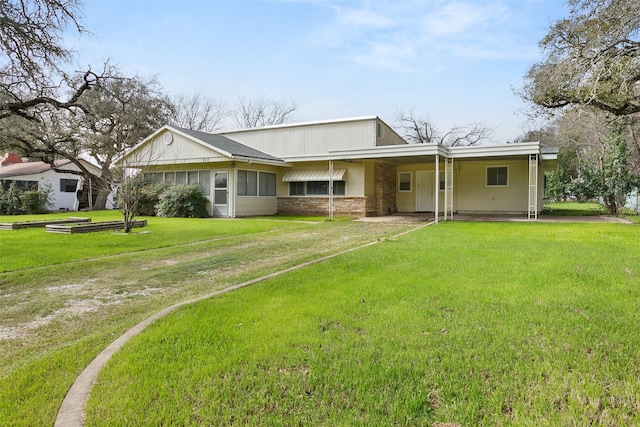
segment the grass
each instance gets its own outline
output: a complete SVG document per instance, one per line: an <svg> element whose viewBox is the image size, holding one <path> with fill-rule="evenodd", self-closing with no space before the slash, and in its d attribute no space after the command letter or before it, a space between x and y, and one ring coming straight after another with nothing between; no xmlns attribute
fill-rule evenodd
<svg viewBox="0 0 640 427"><path fill-rule="evenodd" d="M547 214L559 216L587 216L602 215L606 214L605 208L601 205L597 203L587 202L582 203L572 202L554 202L552 203L546 203L544 207L544 213Z"/></svg>
<svg viewBox="0 0 640 427"><path fill-rule="evenodd" d="M229 294L186 307L157 322L118 353L99 377L88 404L88 425L439 425L632 425L640 424L640 308L639 227L615 224L551 224L453 223L431 227Z"/></svg>
<svg viewBox="0 0 640 427"><path fill-rule="evenodd" d="M0 425L52 425L66 391L85 366L114 339L146 317L174 303L190 299L321 256L333 253L383 238L411 227L406 224L373 224L349 221L326 222L321 217L293 222L278 218L226 220L170 219L151 218L146 234L122 235L118 233L104 232L71 236L48 234L41 230L0 231L0 254L4 273L0 273ZM109 213L92 212L90 216L96 220L108 218ZM60 216L48 215L37 219Z"/></svg>
<svg viewBox="0 0 640 427"><path fill-rule="evenodd" d="M160 248L232 236L269 232L282 229L300 227L300 223L283 220L277 221L267 218L248 221L237 220L191 219L187 221L179 218L155 218L147 218L148 226L142 229L135 229L128 236L120 232L107 231L84 234L62 235L46 232L40 228L17 230L0 230L0 273L22 269L59 264L98 257L128 253L156 248ZM0 216L0 222L10 222L49 218L65 218L71 215L67 213L35 216ZM122 219L122 215L116 211L95 211L83 215L92 218L93 222ZM311 221L315 218L307 218Z"/></svg>

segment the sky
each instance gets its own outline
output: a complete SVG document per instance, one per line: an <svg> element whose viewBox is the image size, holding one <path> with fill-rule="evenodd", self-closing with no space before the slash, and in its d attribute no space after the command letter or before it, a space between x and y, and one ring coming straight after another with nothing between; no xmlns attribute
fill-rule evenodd
<svg viewBox="0 0 640 427"><path fill-rule="evenodd" d="M125 73L157 77L166 93L191 95L199 93L232 107L242 98L293 102L297 105L294 120L304 122L376 115L393 127L399 112L413 112L416 116L427 119L442 133L454 127L478 123L492 130L494 142L510 142L529 128L524 111L529 107L513 92L521 87L527 70L543 57L538 44L553 23L568 14L563 0L334 0L84 0L81 22L90 34L67 33L66 44L77 52L76 64L81 71L91 64L96 70L107 58Z"/></svg>

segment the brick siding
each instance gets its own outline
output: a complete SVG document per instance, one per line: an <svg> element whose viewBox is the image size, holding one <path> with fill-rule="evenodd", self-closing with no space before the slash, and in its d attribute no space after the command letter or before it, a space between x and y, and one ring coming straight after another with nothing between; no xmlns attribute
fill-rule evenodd
<svg viewBox="0 0 640 427"><path fill-rule="evenodd" d="M284 215L328 215L328 211L329 197L277 197L278 213ZM360 217L365 216L366 197L359 197L337 196L333 198L334 206L334 215L343 216L353 216Z"/></svg>

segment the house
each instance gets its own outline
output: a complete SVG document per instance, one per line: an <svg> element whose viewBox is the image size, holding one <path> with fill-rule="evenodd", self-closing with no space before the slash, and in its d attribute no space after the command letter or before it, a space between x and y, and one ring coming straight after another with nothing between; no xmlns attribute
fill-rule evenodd
<svg viewBox="0 0 640 427"><path fill-rule="evenodd" d="M61 210L76 211L85 207L90 207L89 196L95 196L82 176L71 172L81 170L69 160L59 160L55 161L56 168L70 172L55 172L50 165L42 161L32 162L23 162L21 158L14 154L8 153L0 162L0 184L5 190L14 184L18 189L46 191L50 189L51 193L52 210ZM99 174L99 168L88 162L81 160L84 166L94 173Z"/></svg>
<svg viewBox="0 0 640 427"><path fill-rule="evenodd" d="M431 212L446 219L455 213L502 213L524 215L534 219L543 208L544 168L554 167L558 151L542 149L539 142L461 147L447 147L435 144L409 144L379 117L369 117L281 125L209 134L166 125L139 143L122 160L122 166L143 169L152 180L183 184L199 184L210 202L209 210L212 216L227 217L282 214L377 216L395 213Z"/></svg>

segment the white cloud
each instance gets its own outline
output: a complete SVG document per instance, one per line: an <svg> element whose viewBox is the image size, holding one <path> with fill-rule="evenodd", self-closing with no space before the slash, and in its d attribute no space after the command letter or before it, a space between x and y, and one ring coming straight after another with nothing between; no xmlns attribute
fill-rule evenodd
<svg viewBox="0 0 640 427"><path fill-rule="evenodd" d="M365 2L349 2L349 7L331 6L333 20L314 33L314 45L336 50L335 55L368 66L408 71L424 67L424 61L429 63L429 69L446 68L448 63L456 59L525 59L534 58L537 52L536 45L523 46L523 35L519 33L519 20L531 18L525 14L518 15L517 4L498 0L476 1L467 0L452 2L435 1Z"/></svg>
<svg viewBox="0 0 640 427"><path fill-rule="evenodd" d="M393 25L393 21L383 14L377 13L369 9L343 9L338 7L334 9L337 16L336 20L340 24L359 29L380 29L389 27Z"/></svg>

